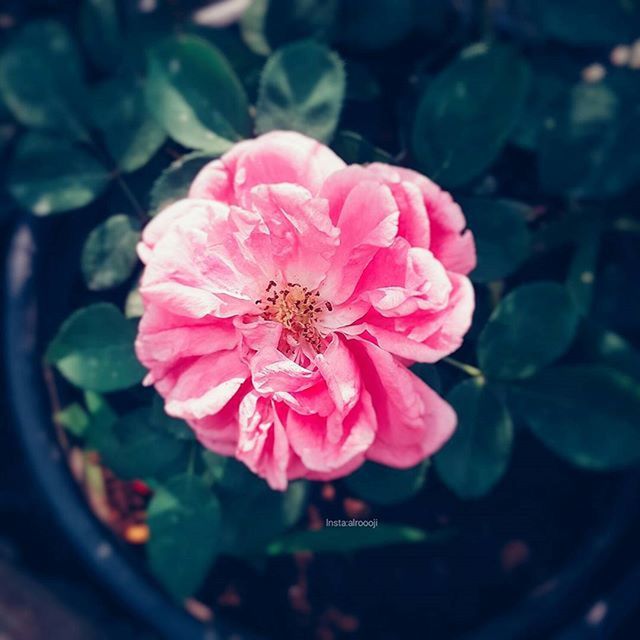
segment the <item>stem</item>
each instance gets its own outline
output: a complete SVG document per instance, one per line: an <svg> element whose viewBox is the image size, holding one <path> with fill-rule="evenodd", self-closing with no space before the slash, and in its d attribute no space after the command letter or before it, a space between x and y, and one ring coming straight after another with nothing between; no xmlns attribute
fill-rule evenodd
<svg viewBox="0 0 640 640"><path fill-rule="evenodd" d="M111 155L94 137L90 137L89 142L95 153L99 154L110 168L112 176L122 191L127 200L129 201L143 225L147 220L147 214L124 179L119 168Z"/></svg>
<svg viewBox="0 0 640 640"><path fill-rule="evenodd" d="M197 451L197 445L194 443L192 446L190 453L189 458L187 469L187 475L194 475L195 467L195 459Z"/></svg>
<svg viewBox="0 0 640 640"><path fill-rule="evenodd" d="M482 371L476 367L459 361L454 359L450 357L446 357L442 360L450 365L455 367L464 372L468 375L474 377L482 377Z"/></svg>
<svg viewBox="0 0 640 640"><path fill-rule="evenodd" d="M115 173L115 177L116 181L122 190L125 196L129 201L136 212L138 216L143 224L145 222L147 217L146 213L140 204L132 191L125 181L119 171Z"/></svg>

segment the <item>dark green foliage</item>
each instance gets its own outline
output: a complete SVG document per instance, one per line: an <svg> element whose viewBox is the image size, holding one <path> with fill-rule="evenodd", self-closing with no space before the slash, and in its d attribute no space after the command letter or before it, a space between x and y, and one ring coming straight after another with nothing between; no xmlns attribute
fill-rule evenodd
<svg viewBox="0 0 640 640"><path fill-rule="evenodd" d="M284 493L275 491L238 461L204 450L188 423L167 415L161 397L139 386L146 372L135 356L134 342L142 310L136 249L142 227L150 218L187 195L197 172L238 142L277 128L298 131L328 144L347 164L381 162L417 170L453 194L475 239L477 266L468 274L476 290L476 312L461 349L444 363L407 363L422 381L444 395L459 416L457 430L432 460L438 477L426 483L429 460L408 469L394 469L369 461L335 486L337 491L366 501L374 516L412 499L417 505L439 480L452 491L451 499L479 499L498 486L509 488L509 465L517 427L526 428L566 463L593 470L618 470L640 462L640 408L639 301L640 76L637 47L624 49L640 35L640 4L635 0L535 0L523 3L489 3L492 11L464 13L466 4L439 0L255 0L237 25L217 30L193 23L185 2L160 3L156 11L137 12L117 0L84 0L60 18L26 20L7 30L0 52L0 146L6 202L0 205L2 222L18 212L39 216L68 212L70 227L85 214L93 223L84 240L78 273L80 309L72 310L49 344L45 359L68 382L85 392L53 416L75 445L82 446L123 479L143 479L155 491L147 514L152 536L146 550L152 573L178 601L194 594L220 553L261 562L268 556L302 551L345 552L382 545L431 541L432 535L408 523L380 522L377 527L338 527L309 531L307 503L318 489L306 481L294 481ZM526 4L526 25L517 10ZM103 296L118 303L96 302Z"/></svg>
<svg viewBox="0 0 640 640"><path fill-rule="evenodd" d="M136 325L125 318L114 305L103 303L98 303L77 310L64 322L47 349L46 356L47 360L56 366L62 375L75 385L86 390L105 392L126 388L141 382L145 370L136 358L133 347L133 342L136 332Z"/></svg>
<svg viewBox="0 0 640 640"><path fill-rule="evenodd" d="M288 45L275 52L266 63L261 80L256 112L256 130L260 133L281 129L289 129L302 132L324 142L330 141L337 126L345 91L345 76L343 64L339 57L325 47L310 40Z"/></svg>
<svg viewBox="0 0 640 640"><path fill-rule="evenodd" d="M396 469L371 462L367 462L359 469L346 479L346 484L349 489L362 498L375 504L383 505L406 501L415 495L424 485L429 462L426 461L410 469Z"/></svg>
<svg viewBox="0 0 640 640"><path fill-rule="evenodd" d="M480 367L487 376L504 379L521 378L529 376L558 358L569 348L577 327L578 313L569 293L561 285L550 282L535 282L515 289L503 299L494 311L479 337L477 348Z"/></svg>
<svg viewBox="0 0 640 640"><path fill-rule="evenodd" d="M506 470L510 455L513 437L513 425L509 414L500 397L491 390L483 380L475 378L464 381L457 386L448 394L447 399L456 411L458 416L458 424L453 436L440 452L435 455L435 466L439 476L452 491L462 498L477 498L488 492L498 481Z"/></svg>
<svg viewBox="0 0 640 640"><path fill-rule="evenodd" d="M477 176L494 162L506 142L522 111L529 86L530 72L526 61L519 56L518 52L506 46L478 43L462 51L458 58L429 82L418 104L412 134L412 148L421 170L446 187L459 187Z"/></svg>

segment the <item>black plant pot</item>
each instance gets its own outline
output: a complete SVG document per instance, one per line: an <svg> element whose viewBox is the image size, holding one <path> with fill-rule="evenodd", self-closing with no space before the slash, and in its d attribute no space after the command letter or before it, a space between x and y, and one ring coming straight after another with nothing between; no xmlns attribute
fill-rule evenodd
<svg viewBox="0 0 640 640"><path fill-rule="evenodd" d="M31 471L65 535L100 583L108 588L134 616L167 638L185 640L248 639L252 636L217 619L212 626L203 625L170 600L147 574L140 559L95 518L69 470L55 433L41 363L42 348L73 304L73 281L81 239L92 224L93 214L83 219L27 220L17 226L8 252L4 315L5 361L9 398L14 420ZM628 535L636 517L640 483L637 472L630 472L620 476L609 513L585 539L581 546L557 575L540 586L511 610L465 636L469 640L544 639L565 628L562 638L610 638L618 625L640 601L640 570L636 569L623 576L630 567L623 565L617 575L604 586L613 598L597 623L583 617L592 602L601 597L602 576L611 565L618 543Z"/></svg>

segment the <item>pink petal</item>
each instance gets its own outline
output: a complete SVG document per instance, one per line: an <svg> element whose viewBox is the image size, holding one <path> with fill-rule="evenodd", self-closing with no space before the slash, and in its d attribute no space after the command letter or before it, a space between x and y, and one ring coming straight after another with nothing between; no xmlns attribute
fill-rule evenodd
<svg viewBox="0 0 640 640"><path fill-rule="evenodd" d="M331 224L328 215L328 204L325 199L312 198L310 192L299 186L290 184L255 186L250 195L252 209L261 215L270 232L271 248L273 255L285 282L293 282L315 289L324 278L337 248L339 231Z"/></svg>
<svg viewBox="0 0 640 640"><path fill-rule="evenodd" d="M321 288L322 295L334 305L339 305L351 296L363 271L380 248L391 246L397 232L398 210L389 188L374 181L367 180L356 185L348 194L342 205L336 225L340 230L340 245L333 260L327 277ZM323 195L329 199L332 208L334 205L332 183L330 178L323 190ZM343 194L338 194L337 199L341 198Z"/></svg>
<svg viewBox="0 0 640 640"><path fill-rule="evenodd" d="M392 356L376 346L366 342L354 341L353 349L357 353L365 386L371 395L378 423L375 441L367 451L366 458L395 468L407 468L417 464L440 449L452 434L456 423L456 415L452 407L404 366L398 363Z"/></svg>
<svg viewBox="0 0 640 640"><path fill-rule="evenodd" d="M251 189L257 185L268 185L282 183L290 183L299 185L307 189L313 195L317 194L327 177L345 166L344 162L332 151L322 144L301 134L290 131L272 131L253 140L245 141L237 144L221 158L207 165L196 178L190 189L189 197L209 198L232 204L238 204L247 208Z"/></svg>
<svg viewBox="0 0 640 640"><path fill-rule="evenodd" d="M208 317L200 319L188 318L172 314L163 308L152 305L145 310L139 324L139 329L135 345L137 357L150 371L149 381L163 377L181 358L206 355L214 352L233 349L238 342L238 334L231 321L222 321Z"/></svg>
<svg viewBox="0 0 640 640"><path fill-rule="evenodd" d="M368 266L358 284L354 296L368 300L376 311L385 316L405 316L420 310L441 310L447 306L452 286L445 269L429 250L418 247L411 247L404 238L396 238L392 247L379 251Z"/></svg>
<svg viewBox="0 0 640 640"><path fill-rule="evenodd" d="M257 313L255 301L261 294L266 283L274 275L270 269L270 243L268 231L257 214L238 210L212 201L184 201L179 210L183 213L178 217L173 217L171 208L158 215L143 234L143 244L148 263L141 280L140 291L145 304L157 304L176 314L198 318L210 314L222 317ZM155 237L162 230L161 238ZM169 222L164 223L166 213Z"/></svg>
<svg viewBox="0 0 640 640"><path fill-rule="evenodd" d="M208 216L208 209L209 205L205 202L183 199L172 204L157 215L145 226L142 235L141 241L138 245L138 253L143 263L147 263L156 244L172 227L184 218L190 218L190 223L195 224L204 216ZM221 207L217 210L220 215L225 216L225 209Z"/></svg>
<svg viewBox="0 0 640 640"><path fill-rule="evenodd" d="M294 411L289 411L286 426L286 430L291 447L299 456L305 466L311 470L325 473L333 472L333 477L338 477L341 468L359 458L371 445L376 435L376 417L369 394L365 390L360 396L358 402L346 416L336 411L326 418L316 415L302 416Z"/></svg>
<svg viewBox="0 0 640 640"><path fill-rule="evenodd" d="M193 198L213 200L231 205L236 203L233 185L233 174L230 170L231 166L235 167L235 162L231 163L231 161L225 162L221 159L216 159L204 166L199 172L190 187L188 194L189 198ZM238 143L244 146L248 145L250 141Z"/></svg>
<svg viewBox="0 0 640 640"><path fill-rule="evenodd" d="M239 409L240 403L244 397L251 389L250 383L245 382L231 399L218 413L199 419L192 419L187 422L193 429L199 442L207 448L221 455L229 456L234 454L237 446L239 431Z"/></svg>
<svg viewBox="0 0 640 640"><path fill-rule="evenodd" d="M402 215L399 226L412 244L429 248L448 270L467 275L476 266L475 244L471 232L466 229L466 221L458 204L453 201L452 196L426 177L410 169L400 168L374 162L368 169L382 179L391 184L394 195L399 196L401 189L408 193L406 197L412 204L408 207L401 206ZM417 187L421 192L429 221L430 234L429 245L417 244L422 235L415 226L421 215L413 197L413 186Z"/></svg>
<svg viewBox="0 0 640 640"><path fill-rule="evenodd" d="M249 392L242 400L239 410L239 423L240 427L236 457L243 462L255 473L263 477L273 490L285 490L287 486L287 470L289 462L289 445L284 428L270 400L264 398L253 392Z"/></svg>
<svg viewBox="0 0 640 640"><path fill-rule="evenodd" d="M291 395L309 388L319 381L319 372L310 370L296 363L273 347L265 347L254 355L250 362L250 366L253 385L257 392L263 395L273 395L274 399L281 400Z"/></svg>
<svg viewBox="0 0 640 640"><path fill-rule="evenodd" d="M165 409L169 415L186 419L200 419L219 412L235 394L249 374L248 369L234 349L192 359L184 358L180 365L175 367L163 378L155 383L158 389L165 398Z"/></svg>
<svg viewBox="0 0 640 640"><path fill-rule="evenodd" d="M367 337L386 351L413 362L435 362L452 353L461 346L463 339L471 324L474 307L474 294L472 285L466 277L453 273L448 273L453 287L446 309L436 311L420 311L401 317L385 317L375 311L371 311L356 325L347 332L341 331L353 335L358 333L363 337Z"/></svg>
<svg viewBox="0 0 640 640"><path fill-rule="evenodd" d="M358 369L355 359L349 350L343 338L336 334L332 338L330 343L324 352L317 355L314 361L327 386L330 396L335 404L337 410L341 413L345 413L352 409L358 399L360 392L360 378Z"/></svg>
<svg viewBox="0 0 640 640"><path fill-rule="evenodd" d="M233 318L233 323L240 334L241 344L246 356L250 356L253 352L261 350L268 347L272 347L276 348L280 342L283 330L283 325L277 322L266 320L260 317L252 316L240 316Z"/></svg>

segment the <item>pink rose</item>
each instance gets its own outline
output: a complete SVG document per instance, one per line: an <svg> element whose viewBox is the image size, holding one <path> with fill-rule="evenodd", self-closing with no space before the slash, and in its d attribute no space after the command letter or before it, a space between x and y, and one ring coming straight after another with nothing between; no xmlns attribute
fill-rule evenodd
<svg viewBox="0 0 640 640"><path fill-rule="evenodd" d="M456 350L470 325L475 295L466 274L475 266L475 245L459 206L433 182L413 171L381 164L348 166L324 145L294 132L274 132L237 144L230 152L206 166L194 180L188 197L163 210L146 228L138 251L145 266L140 288L145 307L136 343L138 358L150 370L145 380L164 397L167 414L186 420L204 446L223 455L233 455L278 490L294 478L331 479L350 473L368 459L397 468L411 467L438 450L454 431L456 416L451 407L406 367L413 362L434 362Z"/></svg>

